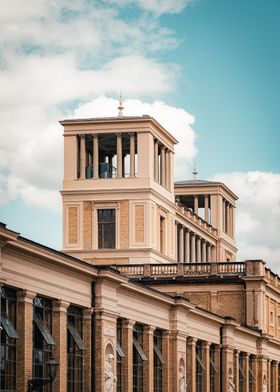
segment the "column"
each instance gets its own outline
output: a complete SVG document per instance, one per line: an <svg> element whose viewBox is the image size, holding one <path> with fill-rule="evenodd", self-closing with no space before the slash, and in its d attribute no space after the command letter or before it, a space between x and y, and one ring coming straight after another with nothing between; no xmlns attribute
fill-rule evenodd
<svg viewBox="0 0 280 392"><path fill-rule="evenodd" d="M207 243L207 262L211 262L212 261L211 252L211 244Z"/></svg>
<svg viewBox="0 0 280 392"><path fill-rule="evenodd" d="M184 230L183 226L180 226L179 237L179 260L181 263L184 262Z"/></svg>
<svg viewBox="0 0 280 392"><path fill-rule="evenodd" d="M272 364L270 359L268 359L267 366L267 389L268 391L272 391L271 384L272 380L271 373L271 364Z"/></svg>
<svg viewBox="0 0 280 392"><path fill-rule="evenodd" d="M276 361L271 361L271 375L272 379L271 381L272 385L271 390L273 392L278 392L278 362Z"/></svg>
<svg viewBox="0 0 280 392"><path fill-rule="evenodd" d="M85 179L85 169L86 159L85 152L86 154L85 139L85 135L81 135L80 138L80 177L81 179Z"/></svg>
<svg viewBox="0 0 280 392"><path fill-rule="evenodd" d="M217 261L216 252L216 247L213 245L211 245L211 258L212 262L216 262Z"/></svg>
<svg viewBox="0 0 280 392"><path fill-rule="evenodd" d="M131 392L133 389L133 327L135 323L134 321L130 320L124 320L123 323L123 350L125 354L125 356L123 359L123 392Z"/></svg>
<svg viewBox="0 0 280 392"><path fill-rule="evenodd" d="M202 262L205 263L206 261L206 242L204 239L202 242Z"/></svg>
<svg viewBox="0 0 280 392"><path fill-rule="evenodd" d="M26 290L22 290L18 292L17 303L17 320L19 320L17 327L17 331L20 338L17 343L17 392L27 392L28 380L32 379L32 370L33 344L33 337L32 333L33 323L33 300L36 295L35 293Z"/></svg>
<svg viewBox="0 0 280 392"><path fill-rule="evenodd" d="M155 328L151 326L145 326L144 328L143 345L144 352L146 355L148 359L148 361L144 361L144 391L147 392L153 392L154 390L154 350L153 335Z"/></svg>
<svg viewBox="0 0 280 392"><path fill-rule="evenodd" d="M170 158L169 150L166 147L165 152L165 164L166 168L165 173L165 185L168 190L170 190Z"/></svg>
<svg viewBox="0 0 280 392"><path fill-rule="evenodd" d="M179 223L175 222L175 258L177 263L179 261L178 246L178 224Z"/></svg>
<svg viewBox="0 0 280 392"><path fill-rule="evenodd" d="M165 362L162 366L162 391L165 392L171 392L171 387L170 382L171 382L170 378L172 377L172 373L170 369L170 361L169 359L171 355L170 332L168 331L164 331L162 337L162 354Z"/></svg>
<svg viewBox="0 0 280 392"><path fill-rule="evenodd" d="M202 359L204 367L203 374L203 392L210 392L210 347L210 343L208 342L203 342L202 345Z"/></svg>
<svg viewBox="0 0 280 392"><path fill-rule="evenodd" d="M94 179L98 179L99 177L99 150L98 135L94 135L93 138L93 175Z"/></svg>
<svg viewBox="0 0 280 392"><path fill-rule="evenodd" d="M134 133L130 133L130 177L134 177L135 175L135 137Z"/></svg>
<svg viewBox="0 0 280 392"><path fill-rule="evenodd" d="M190 337L187 340L187 378L188 392L196 392L196 345L197 339Z"/></svg>
<svg viewBox="0 0 280 392"><path fill-rule="evenodd" d="M91 377L92 373L92 345L92 316L93 308L85 308L83 311L83 343L86 348L83 352L83 381L84 385L83 392L92 392L92 381Z"/></svg>
<svg viewBox="0 0 280 392"><path fill-rule="evenodd" d="M190 234L189 230L186 230L185 235L185 263L189 263L190 261Z"/></svg>
<svg viewBox="0 0 280 392"><path fill-rule="evenodd" d="M161 184L164 188L166 186L165 175L166 177L166 172L165 155L165 147L163 146L161 146L161 168L160 172L161 176Z"/></svg>
<svg viewBox="0 0 280 392"><path fill-rule="evenodd" d="M119 134L117 134L117 176L118 178L122 178L123 171L122 164L122 136L119 132Z"/></svg>
<svg viewBox="0 0 280 392"><path fill-rule="evenodd" d="M257 357L257 366L258 370L257 377L257 381L258 386L263 386L265 382L266 383L267 391L269 391L268 378L269 378L268 369L268 362L266 356L260 355L258 356Z"/></svg>
<svg viewBox="0 0 280 392"><path fill-rule="evenodd" d="M238 392L239 392L239 359L240 351L238 350L234 350L234 375L235 391Z"/></svg>
<svg viewBox="0 0 280 392"><path fill-rule="evenodd" d="M196 196L198 195L194 196L194 213L198 215L198 196Z"/></svg>
<svg viewBox="0 0 280 392"><path fill-rule="evenodd" d="M205 209L204 218L207 223L209 223L209 195L205 195L205 204L204 202Z"/></svg>
<svg viewBox="0 0 280 392"><path fill-rule="evenodd" d="M196 236L193 232L191 238L191 263L195 263L196 261Z"/></svg>
<svg viewBox="0 0 280 392"><path fill-rule="evenodd" d="M201 238L199 237L197 237L196 245L197 247L197 255L196 260L197 258L196 262L200 263L201 261Z"/></svg>
<svg viewBox="0 0 280 392"><path fill-rule="evenodd" d="M157 181L159 181L158 174L159 167L158 166L158 140L154 140L154 179Z"/></svg>
<svg viewBox="0 0 280 392"><path fill-rule="evenodd" d="M54 347L54 357L59 363L57 375L53 382L54 386L54 390L58 392L63 392L67 390L67 309L70 303L60 300L54 301L53 314L53 336L56 343Z"/></svg>
<svg viewBox="0 0 280 392"><path fill-rule="evenodd" d="M257 392L258 385L257 384L257 363L255 354L250 356L252 363L252 370L254 377L253 381L253 385L252 392ZM276 389L275 392L278 392L278 389ZM277 383L278 381L278 376L277 378Z"/></svg>
<svg viewBox="0 0 280 392"><path fill-rule="evenodd" d="M226 216L227 226L227 231L226 229L227 234L230 234L230 216L229 211L230 205L227 201L226 206L226 210L227 218Z"/></svg>

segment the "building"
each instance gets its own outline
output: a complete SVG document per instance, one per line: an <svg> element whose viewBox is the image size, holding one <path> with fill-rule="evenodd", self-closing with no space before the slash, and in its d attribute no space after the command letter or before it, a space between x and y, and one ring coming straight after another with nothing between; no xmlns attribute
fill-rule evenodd
<svg viewBox="0 0 280 392"><path fill-rule="evenodd" d="M47 379L48 363L52 355L59 364L58 372L53 381L38 389L44 392L226 392L280 392L280 278L267 268L262 260L236 261L235 222L236 196L225 184L198 180L195 172L193 180L174 183L173 170L175 138L154 119L148 116L136 117L123 117L121 109L119 117L61 121L64 128L64 178L62 191L63 213L63 252L59 252L24 238L4 225L0 225L1 346L1 391L27 392L29 380L40 382Z"/></svg>

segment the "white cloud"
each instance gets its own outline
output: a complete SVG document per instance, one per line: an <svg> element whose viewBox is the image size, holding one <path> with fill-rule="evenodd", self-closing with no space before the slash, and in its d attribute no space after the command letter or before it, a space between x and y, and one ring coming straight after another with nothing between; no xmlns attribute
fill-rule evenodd
<svg viewBox="0 0 280 392"><path fill-rule="evenodd" d="M227 185L238 195L239 199L237 203L237 241L239 250L238 259L264 259L271 268L276 272L280 273L280 190L280 174L265 172L255 171L245 173L241 172L229 173L220 173L215 175L214 179L223 182Z"/></svg>
<svg viewBox="0 0 280 392"><path fill-rule="evenodd" d="M108 0L109 3L116 3L120 6L137 5L141 8L147 11L157 13L155 14L172 13L177 13L182 11L189 3L193 2L193 0Z"/></svg>
<svg viewBox="0 0 280 392"><path fill-rule="evenodd" d="M62 131L57 120L66 116L71 116L73 108L103 94L117 96L122 89L128 97L146 97L150 100L162 96L174 88L180 71L175 64L163 64L152 56L157 51L172 48L179 44L173 32L161 25L159 17L151 12L139 12L130 18L123 18L121 6L106 1L68 0L29 0L23 4L22 0L12 0L8 2L0 0L1 13L0 20L0 118L1 125L0 140L0 199L2 203L19 197L29 204L38 205L56 210L59 204L58 193L62 179ZM178 0L173 4L159 0L158 5L162 12L177 12L183 8L184 1ZM149 11L149 5L142 1L142 8ZM185 137L194 138L190 130Z"/></svg>

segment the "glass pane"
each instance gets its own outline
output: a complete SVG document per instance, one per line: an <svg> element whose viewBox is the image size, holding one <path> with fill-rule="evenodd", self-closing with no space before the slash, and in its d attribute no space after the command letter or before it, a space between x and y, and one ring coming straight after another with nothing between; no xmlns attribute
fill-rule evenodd
<svg viewBox="0 0 280 392"><path fill-rule="evenodd" d="M75 342L80 350L84 350L85 349L84 346L82 339L78 332L72 323L68 323L67 327Z"/></svg>
<svg viewBox="0 0 280 392"><path fill-rule="evenodd" d="M45 325L41 317L40 316L35 314L34 316L34 320L43 337L47 344L54 345L55 345L55 342L50 332L46 326Z"/></svg>
<svg viewBox="0 0 280 392"><path fill-rule="evenodd" d="M143 361L147 361L148 359L145 354L142 348L138 342L134 339L133 338L133 343L135 348L139 355L142 360Z"/></svg>
<svg viewBox="0 0 280 392"><path fill-rule="evenodd" d="M19 337L14 326L11 322L11 321L7 319L4 315L1 315L1 323L7 335L11 338L19 338Z"/></svg>

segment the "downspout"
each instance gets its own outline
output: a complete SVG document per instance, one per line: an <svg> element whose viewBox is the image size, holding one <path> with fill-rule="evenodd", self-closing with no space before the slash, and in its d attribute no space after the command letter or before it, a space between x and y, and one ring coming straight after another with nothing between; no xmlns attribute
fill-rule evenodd
<svg viewBox="0 0 280 392"><path fill-rule="evenodd" d="M220 327L220 391L222 392L223 390L223 382L222 384L223 378L223 348L222 344L223 332L223 327Z"/></svg>
<svg viewBox="0 0 280 392"><path fill-rule="evenodd" d="M91 391L94 392L96 391L96 384L95 379L96 381L95 372L95 356L96 358L95 351L95 327L96 323L95 308L95 299L96 293L95 286L95 282L92 282L91 292L92 298L91 305L93 309L93 311L91 317Z"/></svg>

